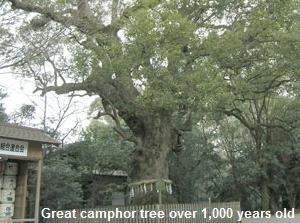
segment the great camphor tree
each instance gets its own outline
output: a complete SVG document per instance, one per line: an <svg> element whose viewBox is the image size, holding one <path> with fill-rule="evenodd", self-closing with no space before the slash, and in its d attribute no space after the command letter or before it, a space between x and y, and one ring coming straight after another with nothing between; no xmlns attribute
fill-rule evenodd
<svg viewBox="0 0 300 223"><path fill-rule="evenodd" d="M288 47L278 47L276 52L268 51L276 46L284 46L294 43L294 38L287 42L285 35L295 26L294 18L298 11L295 7L297 1L239 0L209 1L175 0L138 0L134 1L110 0L105 1L85 0L55 0L51 1L35 0L2 0L1 5L1 54L5 56L0 64L1 68L11 67L36 80L37 90L45 94L51 91L61 94L80 92L77 94L97 95L102 99L97 116L109 115L115 122L115 130L125 139L133 142L137 145L132 157L130 177L133 182L139 182L147 180L169 178L168 158L171 151L181 151L184 132L191 130L192 124L198 121L208 109L217 107L227 114L236 117L236 110L228 109L227 98L234 96L239 101L243 100L231 89L240 90L248 83L263 82L267 91L287 83L278 81L290 75L289 82L294 82L295 69L291 69L283 75L272 78L273 73L269 71L267 76L258 74L264 73L264 69L255 69L254 65L266 64L265 69L270 70L279 61L284 62L283 57L287 55ZM241 81L237 88L233 85L237 82L234 77ZM286 62L292 62L295 58L287 57ZM270 24L277 17L278 23ZM252 68L255 71L248 75Z"/></svg>

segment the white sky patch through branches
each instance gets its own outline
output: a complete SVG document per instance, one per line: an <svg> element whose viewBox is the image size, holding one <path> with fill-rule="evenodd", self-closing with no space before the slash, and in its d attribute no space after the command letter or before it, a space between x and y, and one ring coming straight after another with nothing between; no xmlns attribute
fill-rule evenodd
<svg viewBox="0 0 300 223"><path fill-rule="evenodd" d="M36 110L33 120L28 120L25 124L32 127L43 128L42 124L44 116L45 107L44 106L44 97L40 96L40 92L34 93L35 85L34 80L29 78L18 78L7 69L5 71L1 69L0 76L0 86L8 96L3 101L6 112L10 115L19 110L22 105L27 104L35 106ZM66 117L61 124L59 130L61 133L62 137L74 127L75 123L78 123L77 127L78 131L79 129L87 126L91 118L88 115L89 106L96 97L83 96L85 97L75 97L72 101L69 111L65 114ZM46 125L50 128L55 128L63 110L67 105L70 99L69 95L57 95L54 93L48 93L47 96L48 103L46 108L47 112L47 120ZM77 134L71 135L66 138L64 142L72 142L78 139L79 135L77 131Z"/></svg>

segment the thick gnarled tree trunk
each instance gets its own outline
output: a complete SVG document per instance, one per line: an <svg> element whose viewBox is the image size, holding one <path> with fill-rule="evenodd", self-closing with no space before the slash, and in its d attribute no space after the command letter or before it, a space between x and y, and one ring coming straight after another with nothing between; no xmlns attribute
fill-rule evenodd
<svg viewBox="0 0 300 223"><path fill-rule="evenodd" d="M143 120L143 125L134 133L136 140L136 149L133 154L130 173L129 175L131 184L132 197L134 201L137 196L139 201L136 203L141 203L141 197L143 197L145 203L156 203L161 202L159 197L160 193L167 194L172 194L171 182L169 179L169 155L172 150L177 144L177 136L176 132L172 126L172 123L169 115L163 114L157 114L159 115L145 117ZM165 199L171 200L164 195L164 202L169 202Z"/></svg>
<svg viewBox="0 0 300 223"><path fill-rule="evenodd" d="M165 120L157 119L153 119L149 118L149 122L144 124L143 130L136 135L137 141L136 150L133 155L131 176L134 181L140 180L155 179L168 179L169 175L168 166L168 156L172 148L174 134L172 132L171 124L168 120L168 118L162 118Z"/></svg>

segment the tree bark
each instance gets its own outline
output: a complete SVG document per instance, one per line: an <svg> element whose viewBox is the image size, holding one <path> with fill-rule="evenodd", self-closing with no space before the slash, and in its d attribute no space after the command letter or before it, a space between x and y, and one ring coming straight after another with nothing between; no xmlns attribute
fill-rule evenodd
<svg viewBox="0 0 300 223"><path fill-rule="evenodd" d="M261 206L262 210L267 210L265 211L269 210L270 206L270 198L268 185L268 181L267 179L263 177L260 184L261 188Z"/></svg>
<svg viewBox="0 0 300 223"><path fill-rule="evenodd" d="M143 123L143 127L136 132L134 134L137 140L136 150L133 155L132 164L131 166L130 177L132 181L148 180L159 179L169 179L169 171L168 156L172 149L175 136L168 116L164 115L159 115L159 117L145 117Z"/></svg>
<svg viewBox="0 0 300 223"><path fill-rule="evenodd" d="M178 134L173 127L170 114L162 113L155 113L155 115L141 116L135 121L126 117L123 117L126 122L127 119L127 125L130 126L136 140L136 148L133 154L129 172L131 196L131 204L148 204L167 203L176 201L172 195L172 183L169 179L169 155L173 148L177 146L178 141L177 140ZM137 126L132 126L134 122Z"/></svg>
<svg viewBox="0 0 300 223"><path fill-rule="evenodd" d="M258 124L258 126L254 132L255 143L256 151L256 156L257 164L259 165L261 173L260 182L261 202L261 209L264 210L269 210L270 206L270 195L268 185L267 166L266 161L264 158L265 154L264 154L262 142L263 134L262 130Z"/></svg>
<svg viewBox="0 0 300 223"><path fill-rule="evenodd" d="M290 209L295 208L296 208L296 199L297 195L294 189L289 189L291 190L286 189L288 200L289 207Z"/></svg>

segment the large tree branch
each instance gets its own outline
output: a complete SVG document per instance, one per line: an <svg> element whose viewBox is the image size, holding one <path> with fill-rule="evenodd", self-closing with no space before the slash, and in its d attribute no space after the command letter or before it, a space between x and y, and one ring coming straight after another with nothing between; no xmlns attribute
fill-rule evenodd
<svg viewBox="0 0 300 223"><path fill-rule="evenodd" d="M87 16L89 11L86 1L78 1L78 10L74 10L68 11L69 15L71 12L71 16L67 16L62 12L55 11L53 8L34 4L27 1L13 0L8 0L12 5L12 9L19 9L30 13L31 12L38 13L42 15L51 20L61 24L67 27L70 26L74 26L78 28L80 32L87 33L95 33L106 28L105 26L96 21L96 19L91 17L92 16Z"/></svg>
<svg viewBox="0 0 300 223"><path fill-rule="evenodd" d="M11 0L7 0L10 2L11 2L13 10L14 9L19 9L23 10L27 12L34 12L44 15L54 21L64 24L68 21L69 23L70 18L67 17L60 13L54 11L54 9L47 7L42 7L39 5L34 5L31 3L27 1Z"/></svg>
<svg viewBox="0 0 300 223"><path fill-rule="evenodd" d="M222 110L224 114L228 116L232 116L236 118L249 130L250 130L251 135L252 133L252 132L254 128L245 118L242 114L242 113L239 109L235 108L230 110L226 110L224 107Z"/></svg>
<svg viewBox="0 0 300 223"><path fill-rule="evenodd" d="M11 67L15 67L20 65L24 65L25 63L22 58L21 60L19 60L15 62L9 64L5 64L1 66L0 65L0 70L3 69L10 68Z"/></svg>
<svg viewBox="0 0 300 223"><path fill-rule="evenodd" d="M114 23L118 17L118 10L119 0L112 0L112 4L111 17L111 23Z"/></svg>
<svg viewBox="0 0 300 223"><path fill-rule="evenodd" d="M69 100L65 108L61 109L60 106L59 107L60 109L59 114L60 112L59 117L59 119L57 124L54 130L55 134L56 133L62 124L65 119L65 118L74 113L74 111L70 114L69 115L67 114L70 109L74 96L72 96ZM59 105L59 103L57 104Z"/></svg>
<svg viewBox="0 0 300 223"><path fill-rule="evenodd" d="M65 94L76 91L80 91L83 90L89 92L91 88L90 89L90 84L86 82L81 82L83 83L66 83L60 86L48 86L40 88L36 88L34 91L34 93L39 91L43 92L42 93L43 96L45 93L53 91L58 94Z"/></svg>
<svg viewBox="0 0 300 223"><path fill-rule="evenodd" d="M87 0L77 0L77 7L78 13L81 18L90 18L91 16L91 10L88 4Z"/></svg>
<svg viewBox="0 0 300 223"><path fill-rule="evenodd" d="M111 117L114 122L115 122L115 126L112 128L125 140L130 141L136 143L137 141L137 140L133 134L129 131L125 129L122 127L120 118L117 111L114 107L108 100L102 99L102 103L104 110L104 112L100 110L95 118L97 119L103 116L107 116Z"/></svg>

